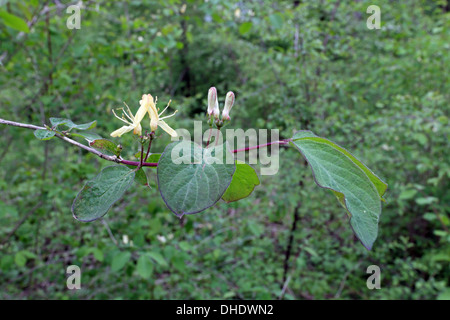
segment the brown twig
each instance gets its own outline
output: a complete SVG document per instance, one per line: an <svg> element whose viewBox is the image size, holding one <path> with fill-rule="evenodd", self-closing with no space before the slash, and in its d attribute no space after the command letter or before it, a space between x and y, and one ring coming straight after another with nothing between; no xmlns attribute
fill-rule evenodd
<svg viewBox="0 0 450 320"><path fill-rule="evenodd" d="M282 284L283 282L282 288L283 288L286 282L287 275L289 268L289 260L292 250L292 246L294 238L294 234L296 230L297 223L299 219L299 210L301 206L299 202L294 210L294 215L291 229L287 247L285 254L284 265L283 279Z"/></svg>

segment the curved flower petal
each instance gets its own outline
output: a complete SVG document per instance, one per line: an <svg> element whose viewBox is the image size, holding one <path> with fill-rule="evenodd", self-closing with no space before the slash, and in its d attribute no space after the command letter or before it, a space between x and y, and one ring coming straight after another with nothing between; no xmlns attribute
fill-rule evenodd
<svg viewBox="0 0 450 320"><path fill-rule="evenodd" d="M138 110L134 118L134 124L139 124L142 120L148 111L148 108L146 104L141 104L141 106Z"/></svg>
<svg viewBox="0 0 450 320"><path fill-rule="evenodd" d="M136 128L134 127L136 126L132 125L130 126L124 126L117 130L116 130L110 134L113 137L119 137L125 133L126 133Z"/></svg>
<svg viewBox="0 0 450 320"><path fill-rule="evenodd" d="M177 137L178 136L175 130L170 127L164 120L159 120L158 123L159 126L170 135L173 137Z"/></svg>
<svg viewBox="0 0 450 320"><path fill-rule="evenodd" d="M159 118L155 103L153 97L149 94L148 93L146 102L147 104L147 110L149 114L151 120L158 121Z"/></svg>

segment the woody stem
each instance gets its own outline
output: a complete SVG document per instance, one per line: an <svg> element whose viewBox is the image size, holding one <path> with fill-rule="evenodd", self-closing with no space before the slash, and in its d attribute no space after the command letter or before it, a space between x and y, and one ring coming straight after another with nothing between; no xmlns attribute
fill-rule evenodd
<svg viewBox="0 0 450 320"><path fill-rule="evenodd" d="M138 167L139 170L143 165L144 160L143 159L144 155L143 157L144 151L144 143L141 142L141 152L140 163Z"/></svg>
<svg viewBox="0 0 450 320"><path fill-rule="evenodd" d="M144 162L145 162L150 154L150 150L152 142L154 136L154 132L152 132L148 135L149 139L149 143L148 147L147 152L143 161Z"/></svg>

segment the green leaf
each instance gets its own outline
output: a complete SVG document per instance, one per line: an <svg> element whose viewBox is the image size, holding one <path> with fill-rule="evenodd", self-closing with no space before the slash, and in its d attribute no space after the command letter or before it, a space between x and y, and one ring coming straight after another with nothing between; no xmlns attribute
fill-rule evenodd
<svg viewBox="0 0 450 320"><path fill-rule="evenodd" d="M154 153L149 155L146 161L148 163L158 163L161 156L161 154L158 154ZM141 160L140 159L141 155L141 152L139 152L134 155L137 159ZM150 168L154 168L156 167L152 167ZM145 156L145 153L144 154Z"/></svg>
<svg viewBox="0 0 450 320"><path fill-rule="evenodd" d="M96 120L88 123L78 125L74 123L69 119L59 118L50 118L50 121L53 127L60 126L58 125L63 125L67 127L70 131L70 129L87 130L94 128L96 126L97 122Z"/></svg>
<svg viewBox="0 0 450 320"><path fill-rule="evenodd" d="M420 197L422 198L417 198L416 201L417 204L422 206L423 205L428 205L435 202L438 202L439 199L435 197Z"/></svg>
<svg viewBox="0 0 450 320"><path fill-rule="evenodd" d="M450 288L447 288L447 289L439 294L436 299L439 300L450 300Z"/></svg>
<svg viewBox="0 0 450 320"><path fill-rule="evenodd" d="M214 205L222 196L230 184L235 170L235 163L227 143L220 146L204 149L200 146L190 141L173 142L167 146L158 163L157 170L158 185L162 197L169 209L174 212L177 216L181 217L185 214L192 214L200 212Z"/></svg>
<svg viewBox="0 0 450 320"><path fill-rule="evenodd" d="M398 200L407 200L412 198L416 195L418 191L414 189L406 189L408 190L403 190L398 197Z"/></svg>
<svg viewBox="0 0 450 320"><path fill-rule="evenodd" d="M17 266L21 267L25 266L27 260L26 256L22 254L22 251L20 251L16 253L15 258L14 260Z"/></svg>
<svg viewBox="0 0 450 320"><path fill-rule="evenodd" d="M243 35L247 33L251 30L252 26L252 23L250 22L245 22L241 24L239 28L239 32L242 36Z"/></svg>
<svg viewBox="0 0 450 320"><path fill-rule="evenodd" d="M143 168L141 168L135 172L135 181L139 184L145 186L149 186L147 176Z"/></svg>
<svg viewBox="0 0 450 320"><path fill-rule="evenodd" d="M316 141L328 144L337 150L341 152L351 159L352 161L362 169L369 178L376 188L382 201L385 201L382 198L387 189L388 185L384 182L360 161L349 152L345 149L334 143L326 139L317 136L309 130L302 130L295 133L292 139L295 140L305 138L310 138L310 140Z"/></svg>
<svg viewBox="0 0 450 320"><path fill-rule="evenodd" d="M57 127L56 126L64 124L70 121L70 122L74 123L71 120L62 118L50 118L50 121L53 127Z"/></svg>
<svg viewBox="0 0 450 320"><path fill-rule="evenodd" d="M0 17L5 25L10 27L16 30L28 33L30 32L29 28L26 22L22 19L3 10L0 10Z"/></svg>
<svg viewBox="0 0 450 320"><path fill-rule="evenodd" d="M113 258L111 264L111 271L116 272L122 269L130 259L131 257L131 253L127 251L120 251L122 252L118 252Z"/></svg>
<svg viewBox="0 0 450 320"><path fill-rule="evenodd" d="M164 258L160 253L156 252L147 252L145 255L156 261L158 264L164 267L167 267L168 265L168 264Z"/></svg>
<svg viewBox="0 0 450 320"><path fill-rule="evenodd" d="M89 132L82 132L78 133L71 133L70 135L72 136L84 138L88 143L93 142L91 141L102 139L102 137L95 133Z"/></svg>
<svg viewBox="0 0 450 320"><path fill-rule="evenodd" d="M35 137L40 140L48 140L52 139L55 135L56 134L54 131L50 131L45 129L38 129L34 131L34 133Z"/></svg>
<svg viewBox="0 0 450 320"><path fill-rule="evenodd" d="M33 253L29 251L25 250L20 250L22 251L17 252L14 259L17 266L21 267L25 266L26 263L28 259L35 259L36 257L37 256Z"/></svg>
<svg viewBox="0 0 450 320"><path fill-rule="evenodd" d="M317 137L309 131L302 131L295 134L291 143L295 147L300 151L310 165L312 169L315 181L320 187L331 189L338 193L342 194L341 199L350 214L350 223L356 235L365 247L370 250L377 236L378 230L378 222L381 211L381 204L380 199L385 189L381 188L384 183L377 177L365 166L344 149L325 139ZM378 179L378 185L381 189L377 189L372 180Z"/></svg>
<svg viewBox="0 0 450 320"><path fill-rule="evenodd" d="M94 257L97 261L102 262L104 259L104 255L102 251L98 248L94 247L92 247L88 249L88 253L92 253Z"/></svg>
<svg viewBox="0 0 450 320"><path fill-rule="evenodd" d="M192 250L192 247L188 242L184 241L180 241L178 245L179 245L180 249L184 251L188 251Z"/></svg>
<svg viewBox="0 0 450 320"><path fill-rule="evenodd" d="M140 276L145 279L149 279L153 272L153 265L150 259L147 255L141 255L138 260L136 268L137 271Z"/></svg>
<svg viewBox="0 0 450 320"><path fill-rule="evenodd" d="M126 190L130 187L134 180L135 172L125 166L119 165L105 167L95 178L87 182L83 188L78 194L72 205L72 211L74 218L80 221L87 222L93 221L98 219L105 215L112 205L122 197Z"/></svg>
<svg viewBox="0 0 450 320"><path fill-rule="evenodd" d="M280 13L276 13L269 16L269 18L270 24L276 29L278 29L282 27L283 25L283 17Z"/></svg>
<svg viewBox="0 0 450 320"><path fill-rule="evenodd" d="M106 139L97 139L95 140L90 142L89 145L90 146L96 149L100 150L105 151L106 154L120 156L121 150L122 152L122 147Z"/></svg>
<svg viewBox="0 0 450 320"><path fill-rule="evenodd" d="M240 161L236 161L236 170L234 174L230 185L222 197L223 201L230 202L237 201L244 198L248 197L253 191L255 187L260 184L259 179L254 169L249 165L245 163Z"/></svg>

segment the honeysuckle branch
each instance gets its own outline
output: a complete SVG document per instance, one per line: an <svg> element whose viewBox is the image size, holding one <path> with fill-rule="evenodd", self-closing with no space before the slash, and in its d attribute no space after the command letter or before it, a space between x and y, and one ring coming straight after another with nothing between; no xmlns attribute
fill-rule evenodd
<svg viewBox="0 0 450 320"><path fill-rule="evenodd" d="M143 162L139 161L135 161L125 160L119 157L107 155L95 149L80 143L63 135L59 133L56 133L55 136L60 139L66 142L76 146L96 155L101 158L105 160L123 164L128 165L139 167L157 167L158 163L149 163L145 162L146 158L148 157L149 153L147 153L146 157ZM8 125L17 127L30 129L35 130L48 130L47 128L39 126L11 121L0 118L0 124ZM233 150L232 153L243 152L269 146L274 144L285 145L289 143L290 139L275 141L259 145Z"/></svg>
<svg viewBox="0 0 450 320"><path fill-rule="evenodd" d="M137 166L141 165L139 161L130 161L119 158L117 156L113 156L107 155L93 148L89 147L69 138L58 133L56 133L55 136L62 140L85 150L96 155L105 160L128 165ZM8 125L13 126L35 130L42 129L46 130L48 128L38 126L11 121L0 118L0 124ZM143 163L142 166L156 167L158 163Z"/></svg>

